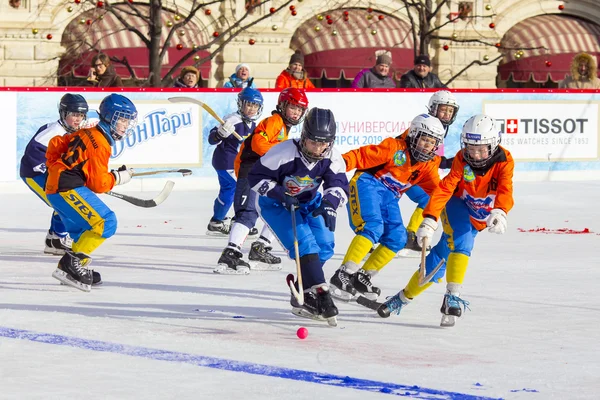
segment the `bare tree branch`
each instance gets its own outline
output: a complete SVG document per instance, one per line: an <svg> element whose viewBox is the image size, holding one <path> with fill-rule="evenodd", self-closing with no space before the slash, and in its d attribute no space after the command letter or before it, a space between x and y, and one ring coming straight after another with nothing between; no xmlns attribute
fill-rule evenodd
<svg viewBox="0 0 600 400"><path fill-rule="evenodd" d="M492 64L500 60L503 56L504 55L499 55L499 56L491 60L486 61L474 60L466 66L453 76L446 82L443 84L446 86L452 82L470 68L475 65L487 65Z"/></svg>

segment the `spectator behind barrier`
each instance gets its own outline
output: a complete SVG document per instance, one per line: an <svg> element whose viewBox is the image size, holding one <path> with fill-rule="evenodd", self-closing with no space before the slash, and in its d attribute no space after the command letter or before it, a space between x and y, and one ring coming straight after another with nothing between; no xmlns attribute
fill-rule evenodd
<svg viewBox="0 0 600 400"><path fill-rule="evenodd" d="M354 88L395 88L396 84L390 76L389 78L389 73L392 62L391 52L384 50L379 50L375 52L376 58L375 66L371 68L366 68L360 71L353 81L351 86Z"/></svg>
<svg viewBox="0 0 600 400"><path fill-rule="evenodd" d="M200 75L199 70L192 66L187 66L182 69L178 78L176 78L173 84L173 87L180 88L197 88Z"/></svg>
<svg viewBox="0 0 600 400"><path fill-rule="evenodd" d="M570 70L572 75L569 75L559 83L559 88L586 89L600 89L600 81L597 76L597 65L594 57L589 54L583 52L576 55L572 60Z"/></svg>
<svg viewBox="0 0 600 400"><path fill-rule="evenodd" d="M100 53L93 57L87 80L89 82L96 87L122 87L124 86L119 76L117 75L115 70L110 61L109 57L106 54Z"/></svg>
<svg viewBox="0 0 600 400"><path fill-rule="evenodd" d="M304 57L300 51L296 49L296 52L291 56L288 68L283 71L277 78L276 83L276 88L284 89L287 88L291 88L310 89L315 88L314 84L308 79L304 70Z"/></svg>
<svg viewBox="0 0 600 400"><path fill-rule="evenodd" d="M414 63L414 68L402 76L399 85L400 88L447 88L441 82L436 74L431 72L431 63L430 58L426 55L420 55L415 58Z"/></svg>
<svg viewBox="0 0 600 400"><path fill-rule="evenodd" d="M235 71L229 78L229 80L224 83L223 87L226 88L247 88L245 87L255 88L254 81L253 83L254 78L250 76L250 66L244 63L242 63L236 66Z"/></svg>

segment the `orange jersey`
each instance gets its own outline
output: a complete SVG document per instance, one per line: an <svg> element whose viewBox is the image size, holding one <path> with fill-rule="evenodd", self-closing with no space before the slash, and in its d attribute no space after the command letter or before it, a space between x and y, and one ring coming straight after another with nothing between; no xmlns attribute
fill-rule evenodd
<svg viewBox="0 0 600 400"><path fill-rule="evenodd" d="M54 137L49 143L46 155L48 176L46 186L46 193L50 194L67 191L75 188L85 186L97 193L104 193L112 189L115 183L115 176L108 171L108 165L111 154L111 144L105 135L94 127L79 130L79 131L61 136Z"/></svg>
<svg viewBox="0 0 600 400"><path fill-rule="evenodd" d="M440 182L438 168L440 161L440 157L435 155L432 160L425 162L412 162L407 142L400 136L395 138L386 138L380 144L364 146L343 154L346 165L346 170L349 171L356 168L358 171L370 173L384 185L399 197L413 185L419 185L426 193L431 194Z"/></svg>
<svg viewBox="0 0 600 400"><path fill-rule="evenodd" d="M261 121L256 127L253 133L248 136L242 144L234 162L234 170L238 178L246 178L250 170L256 161L268 151L272 147L288 138L288 129L279 113L276 113L271 116Z"/></svg>
<svg viewBox="0 0 600 400"><path fill-rule="evenodd" d="M499 145L499 155L497 160L494 164L484 175L476 174L466 162L463 155L464 150L460 150L455 157L450 172L440 183L438 187L431 196L430 200L423 212L423 216L431 216L438 219L447 202L453 195L462 199L468 206L471 222L476 229L481 230L486 227L486 221L492 209L497 208L507 213L511 210L514 204L513 193L513 185L512 181L514 168L514 161L509 151Z"/></svg>

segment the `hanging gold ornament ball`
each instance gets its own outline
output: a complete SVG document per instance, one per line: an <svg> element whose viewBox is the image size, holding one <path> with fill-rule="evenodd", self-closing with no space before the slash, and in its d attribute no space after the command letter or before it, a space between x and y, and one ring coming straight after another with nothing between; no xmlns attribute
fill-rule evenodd
<svg viewBox="0 0 600 400"><path fill-rule="evenodd" d="M33 28L32 30L32 34L36 35L39 31L37 28Z"/></svg>
<svg viewBox="0 0 600 400"><path fill-rule="evenodd" d="M338 32L338 31L334 29L332 32L332 34L333 36L337 36Z"/></svg>
<svg viewBox="0 0 600 400"><path fill-rule="evenodd" d="M373 15L369 14L365 17L369 20L371 20L373 17Z"/></svg>
<svg viewBox="0 0 600 400"><path fill-rule="evenodd" d="M453 33L452 36L452 38L456 40L458 38L458 34L457 33Z"/></svg>
<svg viewBox="0 0 600 400"><path fill-rule="evenodd" d="M104 14L102 14L98 16L99 21L100 20L103 20L104 16Z"/></svg>
<svg viewBox="0 0 600 400"><path fill-rule="evenodd" d="M198 48L198 45L194 44L193 43L192 47L194 50Z"/></svg>
<svg viewBox="0 0 600 400"><path fill-rule="evenodd" d="M278 30L278 25L272 25L271 29L274 31Z"/></svg>
<svg viewBox="0 0 600 400"><path fill-rule="evenodd" d="M182 18L178 15L175 15L174 17L175 21L178 21Z"/></svg>
<svg viewBox="0 0 600 400"><path fill-rule="evenodd" d="M524 55L524 51L520 50L518 52L520 56L523 56Z"/></svg>
<svg viewBox="0 0 600 400"><path fill-rule="evenodd" d="M371 34L374 35L378 34L377 33L377 31L378 30L375 29L371 30Z"/></svg>
<svg viewBox="0 0 600 400"><path fill-rule="evenodd" d="M321 29L321 27L319 26L315 26L314 29L315 31L319 32Z"/></svg>
<svg viewBox="0 0 600 400"><path fill-rule="evenodd" d="M489 56L488 55L484 55L483 58L484 61L488 61L489 60Z"/></svg>
<svg viewBox="0 0 600 400"><path fill-rule="evenodd" d="M325 18L321 15L318 15L317 18L320 22L321 21Z"/></svg>
<svg viewBox="0 0 600 400"><path fill-rule="evenodd" d="M173 26L173 22L169 21L167 21L166 26L170 28L171 27Z"/></svg>
<svg viewBox="0 0 600 400"><path fill-rule="evenodd" d="M195 57L194 55L194 60L196 61L200 60L200 56L196 55Z"/></svg>
<svg viewBox="0 0 600 400"><path fill-rule="evenodd" d="M86 22L86 20L82 18L82 19L79 20L79 24L85 24Z"/></svg>
<svg viewBox="0 0 600 400"><path fill-rule="evenodd" d="M70 14L73 10L73 7L71 6L70 5L67 9L67 10Z"/></svg>
<svg viewBox="0 0 600 400"><path fill-rule="evenodd" d="M490 11L492 8L493 7L489 4L486 4L485 9L485 10Z"/></svg>
<svg viewBox="0 0 600 400"><path fill-rule="evenodd" d="M515 54L515 58L519 59L521 56L522 55L518 52L516 53Z"/></svg>
<svg viewBox="0 0 600 400"><path fill-rule="evenodd" d="M181 30L178 32L179 36L184 36L185 35L185 31L183 30Z"/></svg>

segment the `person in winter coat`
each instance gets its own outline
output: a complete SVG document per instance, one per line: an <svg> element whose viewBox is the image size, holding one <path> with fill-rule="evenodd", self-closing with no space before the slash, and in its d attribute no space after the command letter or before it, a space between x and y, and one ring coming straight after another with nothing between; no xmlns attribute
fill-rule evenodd
<svg viewBox="0 0 600 400"><path fill-rule="evenodd" d="M250 68L246 63L242 63L237 65L235 69L235 73L230 76L228 80L224 83L223 88L241 88L243 89L248 87L252 88L256 88L254 82L253 83L254 78L250 74Z"/></svg>
<svg viewBox="0 0 600 400"><path fill-rule="evenodd" d="M198 69L192 66L187 66L181 69L180 77L176 78L173 84L173 87L180 88L199 88L198 83L200 75Z"/></svg>
<svg viewBox="0 0 600 400"><path fill-rule="evenodd" d="M352 88L395 88L396 86L395 82L388 75L392 62L391 53L385 50L376 52L376 62L374 67L363 69L355 78L352 83Z"/></svg>
<svg viewBox="0 0 600 400"><path fill-rule="evenodd" d="M117 75L115 70L110 61L110 59L106 54L100 53L93 57L90 70L88 74L87 81L91 83L95 87L122 87L124 86L119 76Z"/></svg>
<svg viewBox="0 0 600 400"><path fill-rule="evenodd" d="M315 88L314 84L309 80L305 71L304 70L304 57L301 52L297 50L291 57L288 68L283 71L277 78L275 87L282 89L288 88L311 89Z"/></svg>
<svg viewBox="0 0 600 400"><path fill-rule="evenodd" d="M403 75L402 75L399 86L401 88L446 88L446 86L442 84L437 75L431 72L431 63L430 58L426 55L420 55L414 59L414 68Z"/></svg>
<svg viewBox="0 0 600 400"><path fill-rule="evenodd" d="M571 75L569 75L559 83L559 88L588 89L600 89L600 80L597 76L597 65L594 57L586 53L583 52L578 54L573 58L570 69L571 71Z"/></svg>

